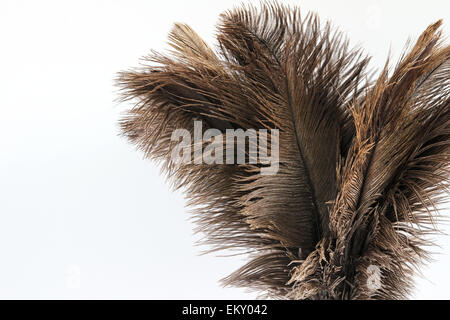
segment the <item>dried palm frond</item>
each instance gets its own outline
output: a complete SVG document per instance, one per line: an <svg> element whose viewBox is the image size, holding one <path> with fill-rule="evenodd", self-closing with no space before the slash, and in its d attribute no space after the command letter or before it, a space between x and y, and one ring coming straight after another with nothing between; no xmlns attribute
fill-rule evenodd
<svg viewBox="0 0 450 320"><path fill-rule="evenodd" d="M322 25L315 14L302 15L299 9L275 3L264 3L260 8L245 6L222 14L218 29L219 52L215 53L188 25L176 24L169 36L173 50L171 57L155 53L146 59L151 63L140 70L121 72L118 81L126 99L136 99L137 103L120 122L123 133L152 159L160 161L175 188L182 187L195 211L194 215L199 231L203 232L212 250L240 248L250 254L251 260L224 280L225 284L256 288L274 297L298 299L392 299L408 297L415 268L426 256L427 233L435 230L436 207L447 187L450 141L450 107L449 103L450 47L443 44L438 22L431 24L392 70L388 62L376 80L369 81L366 69L369 59L358 50L349 48L347 40L327 23ZM176 129L186 129L193 137L196 133L195 121L201 121L202 130L217 129L215 137L224 136L229 129L279 130L277 174L261 174L266 164L259 162L210 164L199 161L194 151L187 162L174 161L173 154L178 149L171 136ZM212 141L200 141L200 151ZM275 146L275 141L269 140L266 146Z"/></svg>

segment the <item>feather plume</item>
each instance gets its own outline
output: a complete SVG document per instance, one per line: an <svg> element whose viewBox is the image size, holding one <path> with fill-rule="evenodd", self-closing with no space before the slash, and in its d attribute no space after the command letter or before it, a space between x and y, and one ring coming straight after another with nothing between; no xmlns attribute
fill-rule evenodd
<svg viewBox="0 0 450 320"><path fill-rule="evenodd" d="M376 80L371 81L367 71L369 59L358 49L350 48L346 39L328 23L322 24L316 15L276 3L263 3L260 7L246 6L222 13L218 27L218 53L214 52L188 25L175 24L169 36L172 49L170 56L154 53L145 59L148 63L143 68L120 73L118 80L124 99L134 99L137 103L120 122L124 135L150 158L159 162L175 188L183 188L194 213L197 231L202 232L212 251L224 249L240 249L251 257L248 263L222 281L226 284L255 288L277 298L306 299L395 299L408 297L415 268L426 256L426 233L435 231L436 208L447 187L450 140L449 70L450 48L442 43L439 21L428 27L392 70L389 61ZM238 148L238 140L225 146L226 134L231 130L255 130L260 138L265 130L279 129L279 144L271 137L265 146L278 148L277 171L274 175L261 172L268 165L260 161L249 161L252 156L247 150L244 163L205 163L199 160L196 148L202 150L212 145L211 139L192 142L187 162L174 161L173 155L178 149L172 138L173 132L181 127L194 137L198 130L216 129L214 136L225 149ZM252 142L245 140L249 151Z"/></svg>

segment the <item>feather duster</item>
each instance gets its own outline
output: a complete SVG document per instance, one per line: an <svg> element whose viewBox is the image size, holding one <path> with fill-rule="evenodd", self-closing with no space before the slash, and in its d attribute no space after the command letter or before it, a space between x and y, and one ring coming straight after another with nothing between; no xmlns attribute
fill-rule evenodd
<svg viewBox="0 0 450 320"><path fill-rule="evenodd" d="M218 52L214 52L188 25L175 24L169 36L172 49L170 56L154 53L145 59L148 63L142 68L120 73L117 79L125 100L132 99L137 103L121 120L122 133L150 158L159 162L175 188L182 188L194 209L194 221L212 250L239 249L250 257L248 263L223 280L224 284L254 288L275 298L290 299L404 299L410 293L414 273L427 256L427 235L436 231L437 206L444 197L447 185L450 144L450 48L441 41L440 21L429 26L393 68L389 62L373 81L366 68L370 59L357 49L350 48L346 39L328 23L321 23L316 15L276 3L263 3L260 7L246 6L222 13L218 27ZM225 144L227 133L241 129L254 132L277 157L274 161L277 170L267 175L269 155L254 158L251 139L245 139L245 157L240 161L235 153L229 161L219 152L213 162L201 161L202 153L211 146L223 148L226 152L239 147L237 141ZM172 134L180 128L193 137L206 130L213 130L209 137L188 143L189 153L179 162L173 157L180 149ZM275 128L279 134L265 139Z"/></svg>

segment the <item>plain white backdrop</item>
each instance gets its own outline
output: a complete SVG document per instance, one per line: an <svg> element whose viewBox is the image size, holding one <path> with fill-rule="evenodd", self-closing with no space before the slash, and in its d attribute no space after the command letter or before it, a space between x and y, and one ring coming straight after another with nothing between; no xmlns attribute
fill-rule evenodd
<svg viewBox="0 0 450 320"><path fill-rule="evenodd" d="M194 246L195 239L182 195L171 191L154 163L146 160L120 136L117 124L120 114L130 105L113 102L118 94L113 82L116 72L136 66L140 58L152 50L167 50L167 35L174 22L187 22L209 43L214 45L215 24L221 12L237 5L242 1L9 1L1 0L0 8L0 298L39 299L55 298L64 299L116 298L121 299L254 299L258 294L241 289L220 287L218 280L238 268L245 261L240 257L225 258L209 255L199 256L202 248ZM432 22L443 17L445 34L450 36L450 2L446 0L412 1L393 1L381 0L363 1L306 0L283 2L299 4L305 10L314 10L324 19L329 19L350 38L352 44L362 46L373 58L371 66L380 69L389 53L396 60L409 37L415 38ZM412 299L450 299L450 241L448 235L436 238L440 247L433 248L435 261L423 268ZM443 232L450 232L450 227L443 226Z"/></svg>

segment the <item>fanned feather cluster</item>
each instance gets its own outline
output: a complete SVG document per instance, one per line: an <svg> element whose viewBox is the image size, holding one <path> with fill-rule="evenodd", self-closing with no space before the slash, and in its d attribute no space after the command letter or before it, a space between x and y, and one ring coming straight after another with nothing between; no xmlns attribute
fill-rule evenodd
<svg viewBox="0 0 450 320"><path fill-rule="evenodd" d="M169 36L173 51L170 56L154 53L147 59L150 63L142 69L120 73L118 81L126 99L135 99L137 103L120 122L123 133L149 157L160 162L175 187L184 189L194 212L199 231L203 232L212 249L242 249L252 260L222 281L226 284L256 288L274 297L297 299L399 299L408 297L416 267L427 257L427 234L435 231L436 206L446 193L450 145L450 47L442 43L439 21L429 26L393 68L388 62L377 78L370 81L366 69L369 59L358 50L350 49L346 40L327 23L322 25L315 14L302 15L298 8L266 3L257 8L249 6L222 13L218 29L219 52L215 53L188 25L176 24ZM170 139L174 129L186 128L193 134L195 120L201 120L204 129L214 128L224 135L227 129L279 129L279 170L273 175L261 175L261 163L230 164L182 163L174 161L171 156L176 144Z"/></svg>

